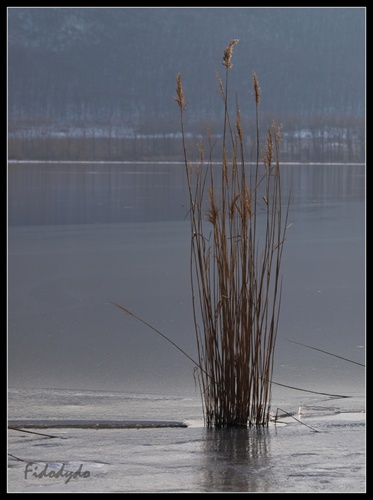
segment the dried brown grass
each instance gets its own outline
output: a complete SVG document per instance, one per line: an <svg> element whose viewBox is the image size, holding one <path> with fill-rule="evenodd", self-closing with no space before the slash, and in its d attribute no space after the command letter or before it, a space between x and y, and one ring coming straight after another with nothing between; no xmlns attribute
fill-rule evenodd
<svg viewBox="0 0 373 500"><path fill-rule="evenodd" d="M256 117L256 161L254 165L247 164L244 157L244 134L237 102L234 123L230 120L228 94L229 71L232 67L233 48L239 40L231 40L224 52L225 82L217 75L219 89L225 108L223 129L221 170L219 175L211 161L213 145L209 137L207 153L205 147L200 146L200 160L195 166L190 163L186 146L184 128L185 99L180 72L177 76L176 99L179 106L186 176L188 182L191 243L190 265L194 320L198 355L198 370L206 425L218 427L245 426L267 426L269 419L273 363L281 300L281 261L287 224L288 204L283 209L279 153L282 129L274 124L268 129L266 142L261 145L259 135L259 109L261 94L257 74L253 72L253 87Z"/></svg>

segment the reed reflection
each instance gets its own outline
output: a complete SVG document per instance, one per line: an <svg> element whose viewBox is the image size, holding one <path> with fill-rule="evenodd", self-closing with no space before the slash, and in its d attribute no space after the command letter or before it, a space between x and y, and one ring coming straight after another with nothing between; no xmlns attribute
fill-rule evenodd
<svg viewBox="0 0 373 500"><path fill-rule="evenodd" d="M270 436L269 429L265 428L219 429L211 428L206 430L203 458L201 465L201 476L200 491L209 492L221 492L225 491L244 492L263 492L270 491L269 461L270 449Z"/></svg>

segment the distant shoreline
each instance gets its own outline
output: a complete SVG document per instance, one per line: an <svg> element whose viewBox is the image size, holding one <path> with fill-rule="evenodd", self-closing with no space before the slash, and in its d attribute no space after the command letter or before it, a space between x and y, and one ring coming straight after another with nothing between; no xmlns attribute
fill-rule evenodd
<svg viewBox="0 0 373 500"><path fill-rule="evenodd" d="M122 161L100 160L34 160L36 159L28 160L9 159L7 164L105 164L132 165L130 164L158 165L184 165L184 161L171 160L130 160ZM290 162L281 162L281 165L322 165L327 166L346 165L365 166L367 162L311 162L304 162L300 161ZM208 164L217 165L221 165L221 162L217 161L212 161ZM255 162L246 162L246 165L255 165Z"/></svg>

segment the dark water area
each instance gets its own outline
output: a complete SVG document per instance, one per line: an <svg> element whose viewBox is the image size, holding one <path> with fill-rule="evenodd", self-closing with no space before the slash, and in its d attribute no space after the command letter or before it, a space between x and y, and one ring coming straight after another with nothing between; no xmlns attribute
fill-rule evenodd
<svg viewBox="0 0 373 500"><path fill-rule="evenodd" d="M11 164L9 168L9 225L107 224L129 222L182 221L188 211L182 205L182 201L186 201L186 182L183 164L151 164L83 163L33 163Z"/></svg>
<svg viewBox="0 0 373 500"><path fill-rule="evenodd" d="M10 226L33 225L88 224L135 222L182 221L187 215L188 202L186 177L183 163L107 163L23 162L9 164L8 173L8 220ZM291 193L291 205L293 212L319 210L321 206L343 201L344 203L364 200L365 178L365 166L353 164L346 165L330 164L312 164L292 165L286 164L281 166L284 193ZM214 168L219 169L218 164Z"/></svg>

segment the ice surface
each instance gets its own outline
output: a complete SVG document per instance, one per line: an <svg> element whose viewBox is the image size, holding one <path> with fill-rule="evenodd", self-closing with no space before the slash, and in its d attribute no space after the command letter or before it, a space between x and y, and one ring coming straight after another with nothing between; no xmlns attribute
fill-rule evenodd
<svg viewBox="0 0 373 500"><path fill-rule="evenodd" d="M109 429L76 428L26 429L51 436L26 433L13 429L8 429L8 492L15 492L238 492L365 492L365 417L364 398L360 397L334 401L302 395L302 406L340 408L340 413L297 416L298 420L283 415L279 424L272 423L266 429L208 429L204 427L198 395L125 394L88 391L30 390L11 389L9 396L9 420L15 420L15 414L27 413L29 422L55 414L58 407L60 422L72 415L90 424L93 414L104 422L104 414L112 416L121 413L124 402L129 416L133 418L141 411L148 422L162 414L172 414L178 421L183 414L188 427L135 428ZM290 413L298 408L289 398L280 405ZM72 412L72 401L78 403Z"/></svg>
<svg viewBox="0 0 373 500"><path fill-rule="evenodd" d="M58 436L65 439L22 436L17 431L9 431L9 451L8 492L227 492L365 492L365 417L362 413L313 419L312 425L318 428L318 434L295 422L263 430L209 430L202 427L162 429L125 429L121 430L59 429ZM63 464L68 471L87 471L87 477L77 476L66 483L65 477L35 477L29 472L25 478L26 469L39 474L47 467L46 473L61 470Z"/></svg>

